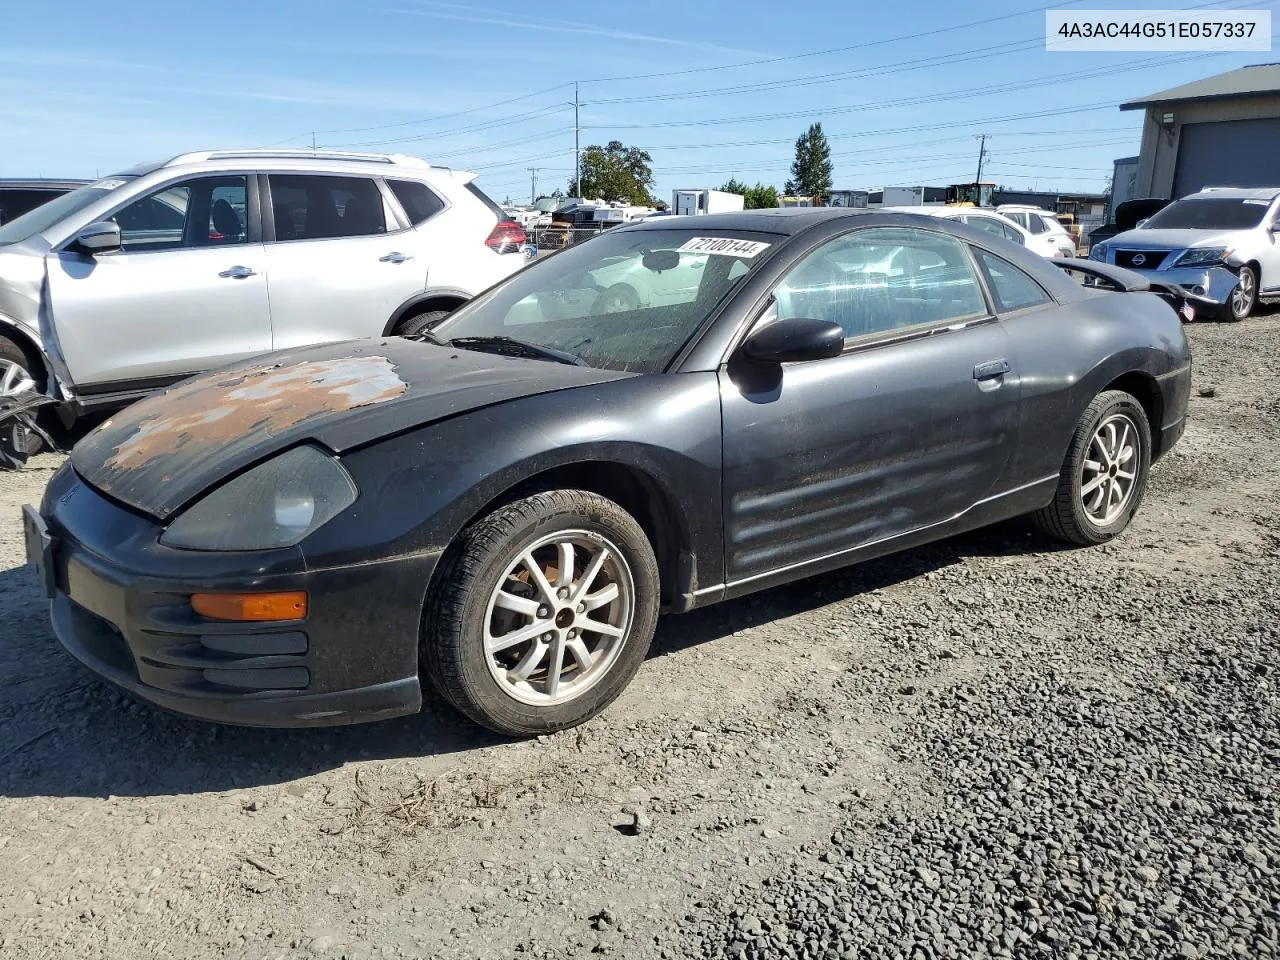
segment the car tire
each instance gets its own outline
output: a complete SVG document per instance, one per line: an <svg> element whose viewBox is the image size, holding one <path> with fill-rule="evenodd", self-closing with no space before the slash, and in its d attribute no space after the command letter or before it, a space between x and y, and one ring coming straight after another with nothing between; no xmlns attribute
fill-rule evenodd
<svg viewBox="0 0 1280 960"><path fill-rule="evenodd" d="M1239 282L1223 311L1223 319L1232 322L1238 322L1246 319L1257 309L1258 299L1258 273L1251 265L1243 265L1239 272Z"/></svg>
<svg viewBox="0 0 1280 960"><path fill-rule="evenodd" d="M14 420L0 422L0 463L21 464L44 449L44 442L38 434L24 428ZM34 369L35 365L19 345L6 337L0 337L0 389L18 389L18 379L29 380L40 389L40 376Z"/></svg>
<svg viewBox="0 0 1280 960"><path fill-rule="evenodd" d="M1133 396L1122 391L1106 391L1094 398L1080 418L1060 473L1057 490L1051 503L1031 516L1043 532L1074 546L1090 546L1105 543L1121 533L1136 513L1144 494L1151 461L1151 433L1145 410Z"/></svg>
<svg viewBox="0 0 1280 960"><path fill-rule="evenodd" d="M652 545L636 520L613 501L586 491L564 490L536 494L506 505L467 527L446 553L425 606L421 647L421 668L433 687L464 715L492 730L512 737L552 733L581 724L604 709L622 693L644 661L654 634L659 606L659 575ZM549 664L558 653L562 661L554 679ZM585 624L592 623L608 631L598 632Z"/></svg>
<svg viewBox="0 0 1280 960"><path fill-rule="evenodd" d="M402 322L398 327L396 332L398 336L407 337L416 336L429 329L452 312L448 310L432 310L413 315Z"/></svg>

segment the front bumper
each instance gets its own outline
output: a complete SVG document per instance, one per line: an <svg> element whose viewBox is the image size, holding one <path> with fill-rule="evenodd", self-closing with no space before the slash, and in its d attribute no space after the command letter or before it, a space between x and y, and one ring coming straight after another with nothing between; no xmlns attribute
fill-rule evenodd
<svg viewBox="0 0 1280 960"><path fill-rule="evenodd" d="M1145 277L1154 284L1163 284L1177 288L1190 301L1200 307L1223 307L1228 304L1238 282L1238 275L1225 266L1209 267L1179 267L1162 270L1142 270L1131 267L1125 267Z"/></svg>
<svg viewBox="0 0 1280 960"><path fill-rule="evenodd" d="M425 582L411 558L310 571L298 550L232 554L204 554L164 549L158 543L160 526L99 496L67 469L56 474L45 501L46 541L43 564L54 633L67 651L91 670L140 698L171 711L222 723L280 727L334 725L378 720L417 712L423 703L417 671L418 633ZM311 601L306 619L288 622L236 623L207 620L191 611L190 597L194 592L307 590Z"/></svg>

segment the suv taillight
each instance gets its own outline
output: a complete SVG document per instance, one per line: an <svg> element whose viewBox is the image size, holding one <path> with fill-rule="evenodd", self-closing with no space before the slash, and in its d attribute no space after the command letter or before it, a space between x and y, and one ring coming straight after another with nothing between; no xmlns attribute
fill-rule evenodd
<svg viewBox="0 0 1280 960"><path fill-rule="evenodd" d="M519 252L527 241L525 230L516 222L512 220L502 220L497 223L485 242L488 247L499 253L510 253Z"/></svg>

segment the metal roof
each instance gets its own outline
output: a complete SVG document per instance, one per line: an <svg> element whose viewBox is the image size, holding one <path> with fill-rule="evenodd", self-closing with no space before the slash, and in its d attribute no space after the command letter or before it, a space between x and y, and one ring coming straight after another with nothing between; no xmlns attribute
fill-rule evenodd
<svg viewBox="0 0 1280 960"><path fill-rule="evenodd" d="M1119 105L1121 110L1133 110L1164 103L1187 102L1234 98L1272 94L1280 94L1280 63L1252 65L1185 84Z"/></svg>

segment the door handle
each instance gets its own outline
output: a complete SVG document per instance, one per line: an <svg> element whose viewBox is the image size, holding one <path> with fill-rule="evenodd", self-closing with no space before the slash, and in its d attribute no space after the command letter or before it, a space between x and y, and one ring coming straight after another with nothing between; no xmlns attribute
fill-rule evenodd
<svg viewBox="0 0 1280 960"><path fill-rule="evenodd" d="M413 255L401 253L396 250L379 258L380 262L398 263L402 263L407 261L413 259Z"/></svg>
<svg viewBox="0 0 1280 960"><path fill-rule="evenodd" d="M241 265L236 265L219 273L219 277L224 278L244 279L255 275L255 271L248 267Z"/></svg>
<svg viewBox="0 0 1280 960"><path fill-rule="evenodd" d="M973 372L974 379L979 381L991 379L1000 376L1009 372L1011 368L1007 359L1000 358L975 365Z"/></svg>

